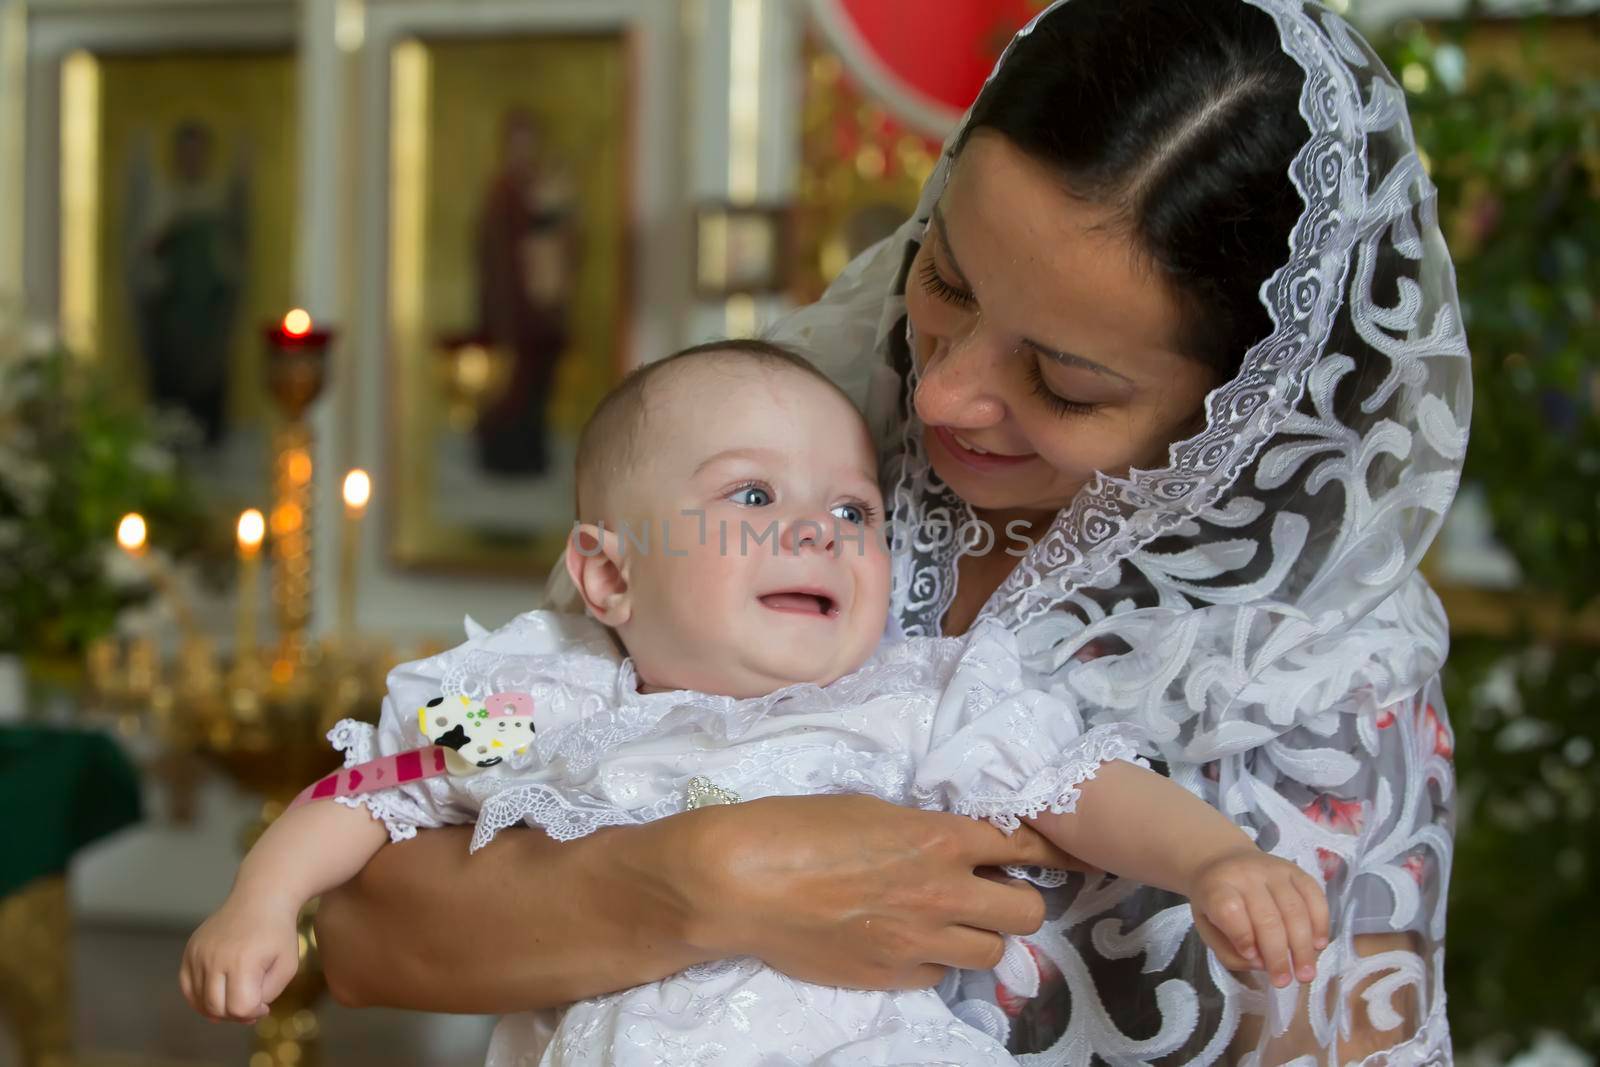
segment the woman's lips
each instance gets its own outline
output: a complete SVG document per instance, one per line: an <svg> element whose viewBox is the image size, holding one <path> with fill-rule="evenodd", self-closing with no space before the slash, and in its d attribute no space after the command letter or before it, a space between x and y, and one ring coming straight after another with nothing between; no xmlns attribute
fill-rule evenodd
<svg viewBox="0 0 1600 1067"><path fill-rule="evenodd" d="M959 462L975 470L987 472L1012 469L1037 459L1037 454L1007 455L996 453L980 453L962 445L951 429L941 426L927 427L944 450Z"/></svg>

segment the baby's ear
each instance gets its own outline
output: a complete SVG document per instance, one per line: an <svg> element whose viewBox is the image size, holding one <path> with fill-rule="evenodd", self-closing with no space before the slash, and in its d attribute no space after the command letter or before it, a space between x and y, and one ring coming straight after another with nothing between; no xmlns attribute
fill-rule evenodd
<svg viewBox="0 0 1600 1067"><path fill-rule="evenodd" d="M568 572L588 611L596 620L607 626L615 627L626 622L631 614L628 584L619 538L614 531L608 531L601 525L577 524L569 536L565 556Z"/></svg>

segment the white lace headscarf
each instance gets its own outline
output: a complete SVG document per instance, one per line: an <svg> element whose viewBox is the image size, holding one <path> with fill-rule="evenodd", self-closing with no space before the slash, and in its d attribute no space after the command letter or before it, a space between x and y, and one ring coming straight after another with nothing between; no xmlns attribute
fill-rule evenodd
<svg viewBox="0 0 1600 1067"><path fill-rule="evenodd" d="M1037 1063L1348 1062L1352 997L1392 1047L1385 1063L1449 1062L1443 986L1445 894L1451 860L1452 744L1437 677L1447 649L1446 618L1416 568L1453 498L1466 446L1471 381L1451 262L1438 229L1435 193L1413 141L1402 90L1355 30L1322 5L1294 0L1243 0L1269 14L1305 78L1299 109L1311 134L1290 171L1305 204L1282 267L1259 289L1273 332L1244 355L1239 374L1207 397L1205 430L1171 446L1166 467L1098 478L1083 488L982 609L1016 631L1039 683L1076 702L1089 722L1131 721L1144 727L1173 778L1231 816L1265 847L1326 878L1335 934L1309 991L1226 973L1201 947L1182 899L1117 880L1093 881L1053 894L1052 917L1038 942L1065 978L1014 1027L1018 1051L1044 1051ZM907 551L897 558L895 611L908 633L936 633L955 592L958 530L973 514L930 470L910 400L917 373L906 365L905 276L954 162L948 147L911 221L851 265L820 303L794 313L774 333L806 351L866 406L890 467L894 526ZM1398 279L1374 285L1382 264L1399 264Z"/></svg>

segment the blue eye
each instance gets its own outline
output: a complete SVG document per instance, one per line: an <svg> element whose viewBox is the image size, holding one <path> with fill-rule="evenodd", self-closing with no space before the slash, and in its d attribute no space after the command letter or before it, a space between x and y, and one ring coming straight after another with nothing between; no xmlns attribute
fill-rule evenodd
<svg viewBox="0 0 1600 1067"><path fill-rule="evenodd" d="M757 485L745 485L729 494L728 499L742 506L751 507L763 507L772 503L773 498L771 493L767 488Z"/></svg>
<svg viewBox="0 0 1600 1067"><path fill-rule="evenodd" d="M835 506L831 512L834 516L842 521L857 525L864 525L870 522L875 514L874 509L867 505L856 503L847 503Z"/></svg>

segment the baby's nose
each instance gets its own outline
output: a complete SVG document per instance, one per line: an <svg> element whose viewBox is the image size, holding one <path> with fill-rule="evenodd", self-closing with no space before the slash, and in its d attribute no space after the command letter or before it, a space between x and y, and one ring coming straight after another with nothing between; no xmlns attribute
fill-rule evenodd
<svg viewBox="0 0 1600 1067"><path fill-rule="evenodd" d="M796 555L808 548L832 551L837 537L837 520L830 512L821 515L800 517L794 520L785 528L781 543L785 551Z"/></svg>

